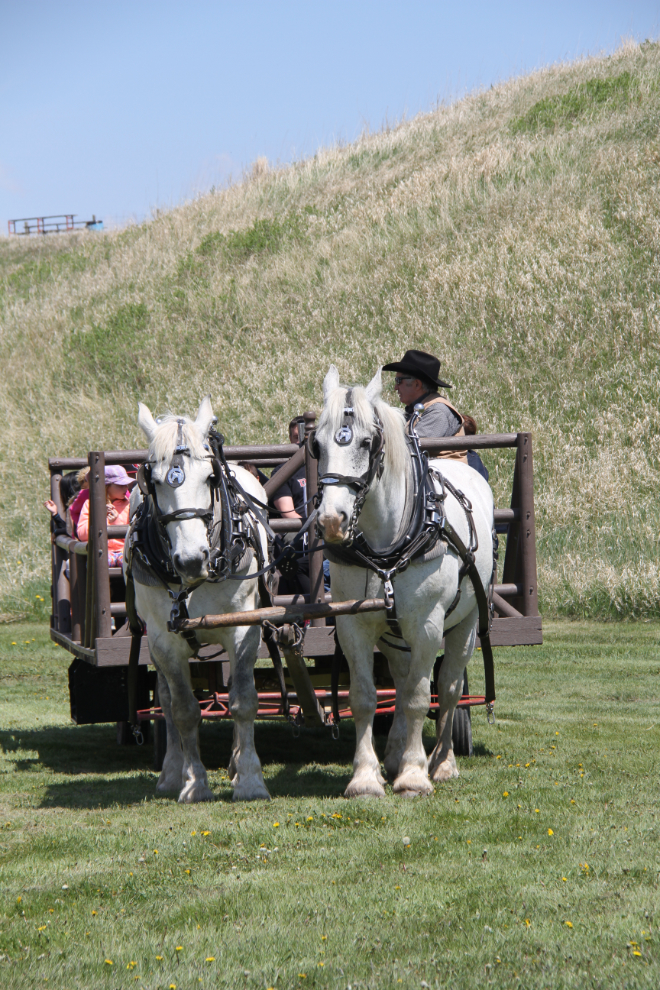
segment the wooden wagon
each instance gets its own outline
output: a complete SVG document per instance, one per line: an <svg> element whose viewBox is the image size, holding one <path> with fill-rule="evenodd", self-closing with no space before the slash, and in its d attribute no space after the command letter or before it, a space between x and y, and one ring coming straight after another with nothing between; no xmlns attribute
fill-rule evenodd
<svg viewBox="0 0 660 990"><path fill-rule="evenodd" d="M55 536L52 549L52 597L51 638L74 656L69 671L71 717L78 724L117 722L119 743L132 741L128 719L128 667L131 638L127 622L122 568L108 566L107 539L124 537L128 527L107 525L104 468L109 464L138 465L146 460L147 450L91 451L87 458L50 458L51 496L63 517L59 483L64 471L90 466L90 540L85 544L68 535ZM492 646L534 645L542 642L541 618L538 611L533 484L532 434L523 432L421 441L421 447L431 455L453 449L488 450L510 448L516 453L510 506L494 510L496 526L508 528L502 573L493 586ZM335 627L316 617L305 630L304 655L309 662L285 667L285 692L272 666L257 665L254 676L259 696L258 719L286 718L294 724L324 724L336 728L329 681L336 650ZM248 461L261 468L278 468L277 477L265 485L269 497L304 464L308 498L317 492L317 463L304 446L284 444L255 446L225 446L227 461ZM215 645L200 648L199 657L191 660L191 677L204 719L231 718L228 695L229 661ZM141 647L138 672L138 715L147 735L149 723L155 722L155 764L159 769L165 750L165 724L158 703L157 684L145 637ZM324 589L321 553L309 554L310 595L274 596L273 605L290 607L330 601ZM374 661L378 716L390 715L394 709L395 692L385 657L376 651ZM470 752L469 709L485 703L485 697L467 694L467 678L455 725L455 748L459 755ZM348 701L349 676L347 666L339 676L339 717L351 717ZM299 519L271 519L274 532L294 532L302 526ZM304 413L306 433L314 427L314 413ZM262 642L259 659L270 658L266 644ZM437 707L437 698L432 694L431 715ZM316 549L316 536L310 536L310 550Z"/></svg>

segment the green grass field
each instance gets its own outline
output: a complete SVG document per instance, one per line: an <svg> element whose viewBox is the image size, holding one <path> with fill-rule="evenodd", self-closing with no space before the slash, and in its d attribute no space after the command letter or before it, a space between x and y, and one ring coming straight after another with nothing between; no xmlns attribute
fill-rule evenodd
<svg viewBox="0 0 660 990"><path fill-rule="evenodd" d="M201 748L217 801L188 808L154 794L151 747L116 747L113 726L75 727L68 719L67 654L50 644L43 624L5 626L0 629L1 821L0 985L12 990L118 988L391 988L657 988L660 984L658 789L660 666L657 624L546 623L544 647L496 650L497 724L490 728L481 709L473 718L475 757L459 760L461 777L422 800L345 801L340 797L350 774L353 734L350 722L337 743L320 731L305 731L297 741L283 724L258 724L257 739L272 803L232 806L226 773L231 725L204 725ZM473 692L481 682L478 654L470 672Z"/></svg>

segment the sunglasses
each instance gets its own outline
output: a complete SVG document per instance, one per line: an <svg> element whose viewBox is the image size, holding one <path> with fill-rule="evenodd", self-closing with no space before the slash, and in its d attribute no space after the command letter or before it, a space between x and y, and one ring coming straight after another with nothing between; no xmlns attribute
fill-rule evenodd
<svg viewBox="0 0 660 990"><path fill-rule="evenodd" d="M410 382L416 380L410 376L395 376L394 381L394 385L397 386L401 384L406 381Z"/></svg>

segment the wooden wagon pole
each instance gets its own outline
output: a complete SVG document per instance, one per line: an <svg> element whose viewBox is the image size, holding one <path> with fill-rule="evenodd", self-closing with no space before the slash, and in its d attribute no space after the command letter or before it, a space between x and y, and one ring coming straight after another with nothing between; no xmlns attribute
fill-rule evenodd
<svg viewBox="0 0 660 990"><path fill-rule="evenodd" d="M112 634L108 556L107 518L105 476L105 456L103 451L92 451L89 455L90 520L89 533L88 562L93 562L93 618L94 632L89 646L93 646L95 638L110 638Z"/></svg>
<svg viewBox="0 0 660 990"><path fill-rule="evenodd" d="M330 616L358 614L367 612L382 611L386 608L384 599L364 599L335 603L331 602L327 603L303 604L296 606L277 606L247 611L204 616L180 621L176 631L196 631L235 626L258 625L265 621L290 623L299 622L304 619L312 619Z"/></svg>

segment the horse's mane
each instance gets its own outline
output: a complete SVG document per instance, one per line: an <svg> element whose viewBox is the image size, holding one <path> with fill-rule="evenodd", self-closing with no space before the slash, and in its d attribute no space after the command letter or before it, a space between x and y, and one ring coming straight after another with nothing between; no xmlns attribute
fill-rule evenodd
<svg viewBox="0 0 660 990"><path fill-rule="evenodd" d="M353 386L352 403L356 425L372 430L374 421L373 412L375 411L382 422L385 440L384 457L384 472L391 472L396 476L403 476L410 467L410 458L405 437L405 419L402 411L395 409L378 397L373 403L368 399L365 387ZM326 401L319 422L319 428L328 426L333 435L343 423L343 410L346 404L347 386L340 386L332 391Z"/></svg>
<svg viewBox="0 0 660 990"><path fill-rule="evenodd" d="M191 457L202 459L209 456L209 450L204 447L204 440L194 421L185 416L176 416L171 413L157 419L157 427L149 447L149 454L150 460L158 462L169 462L174 454L174 450L178 443L179 420L183 420L182 433L182 442L189 448Z"/></svg>

